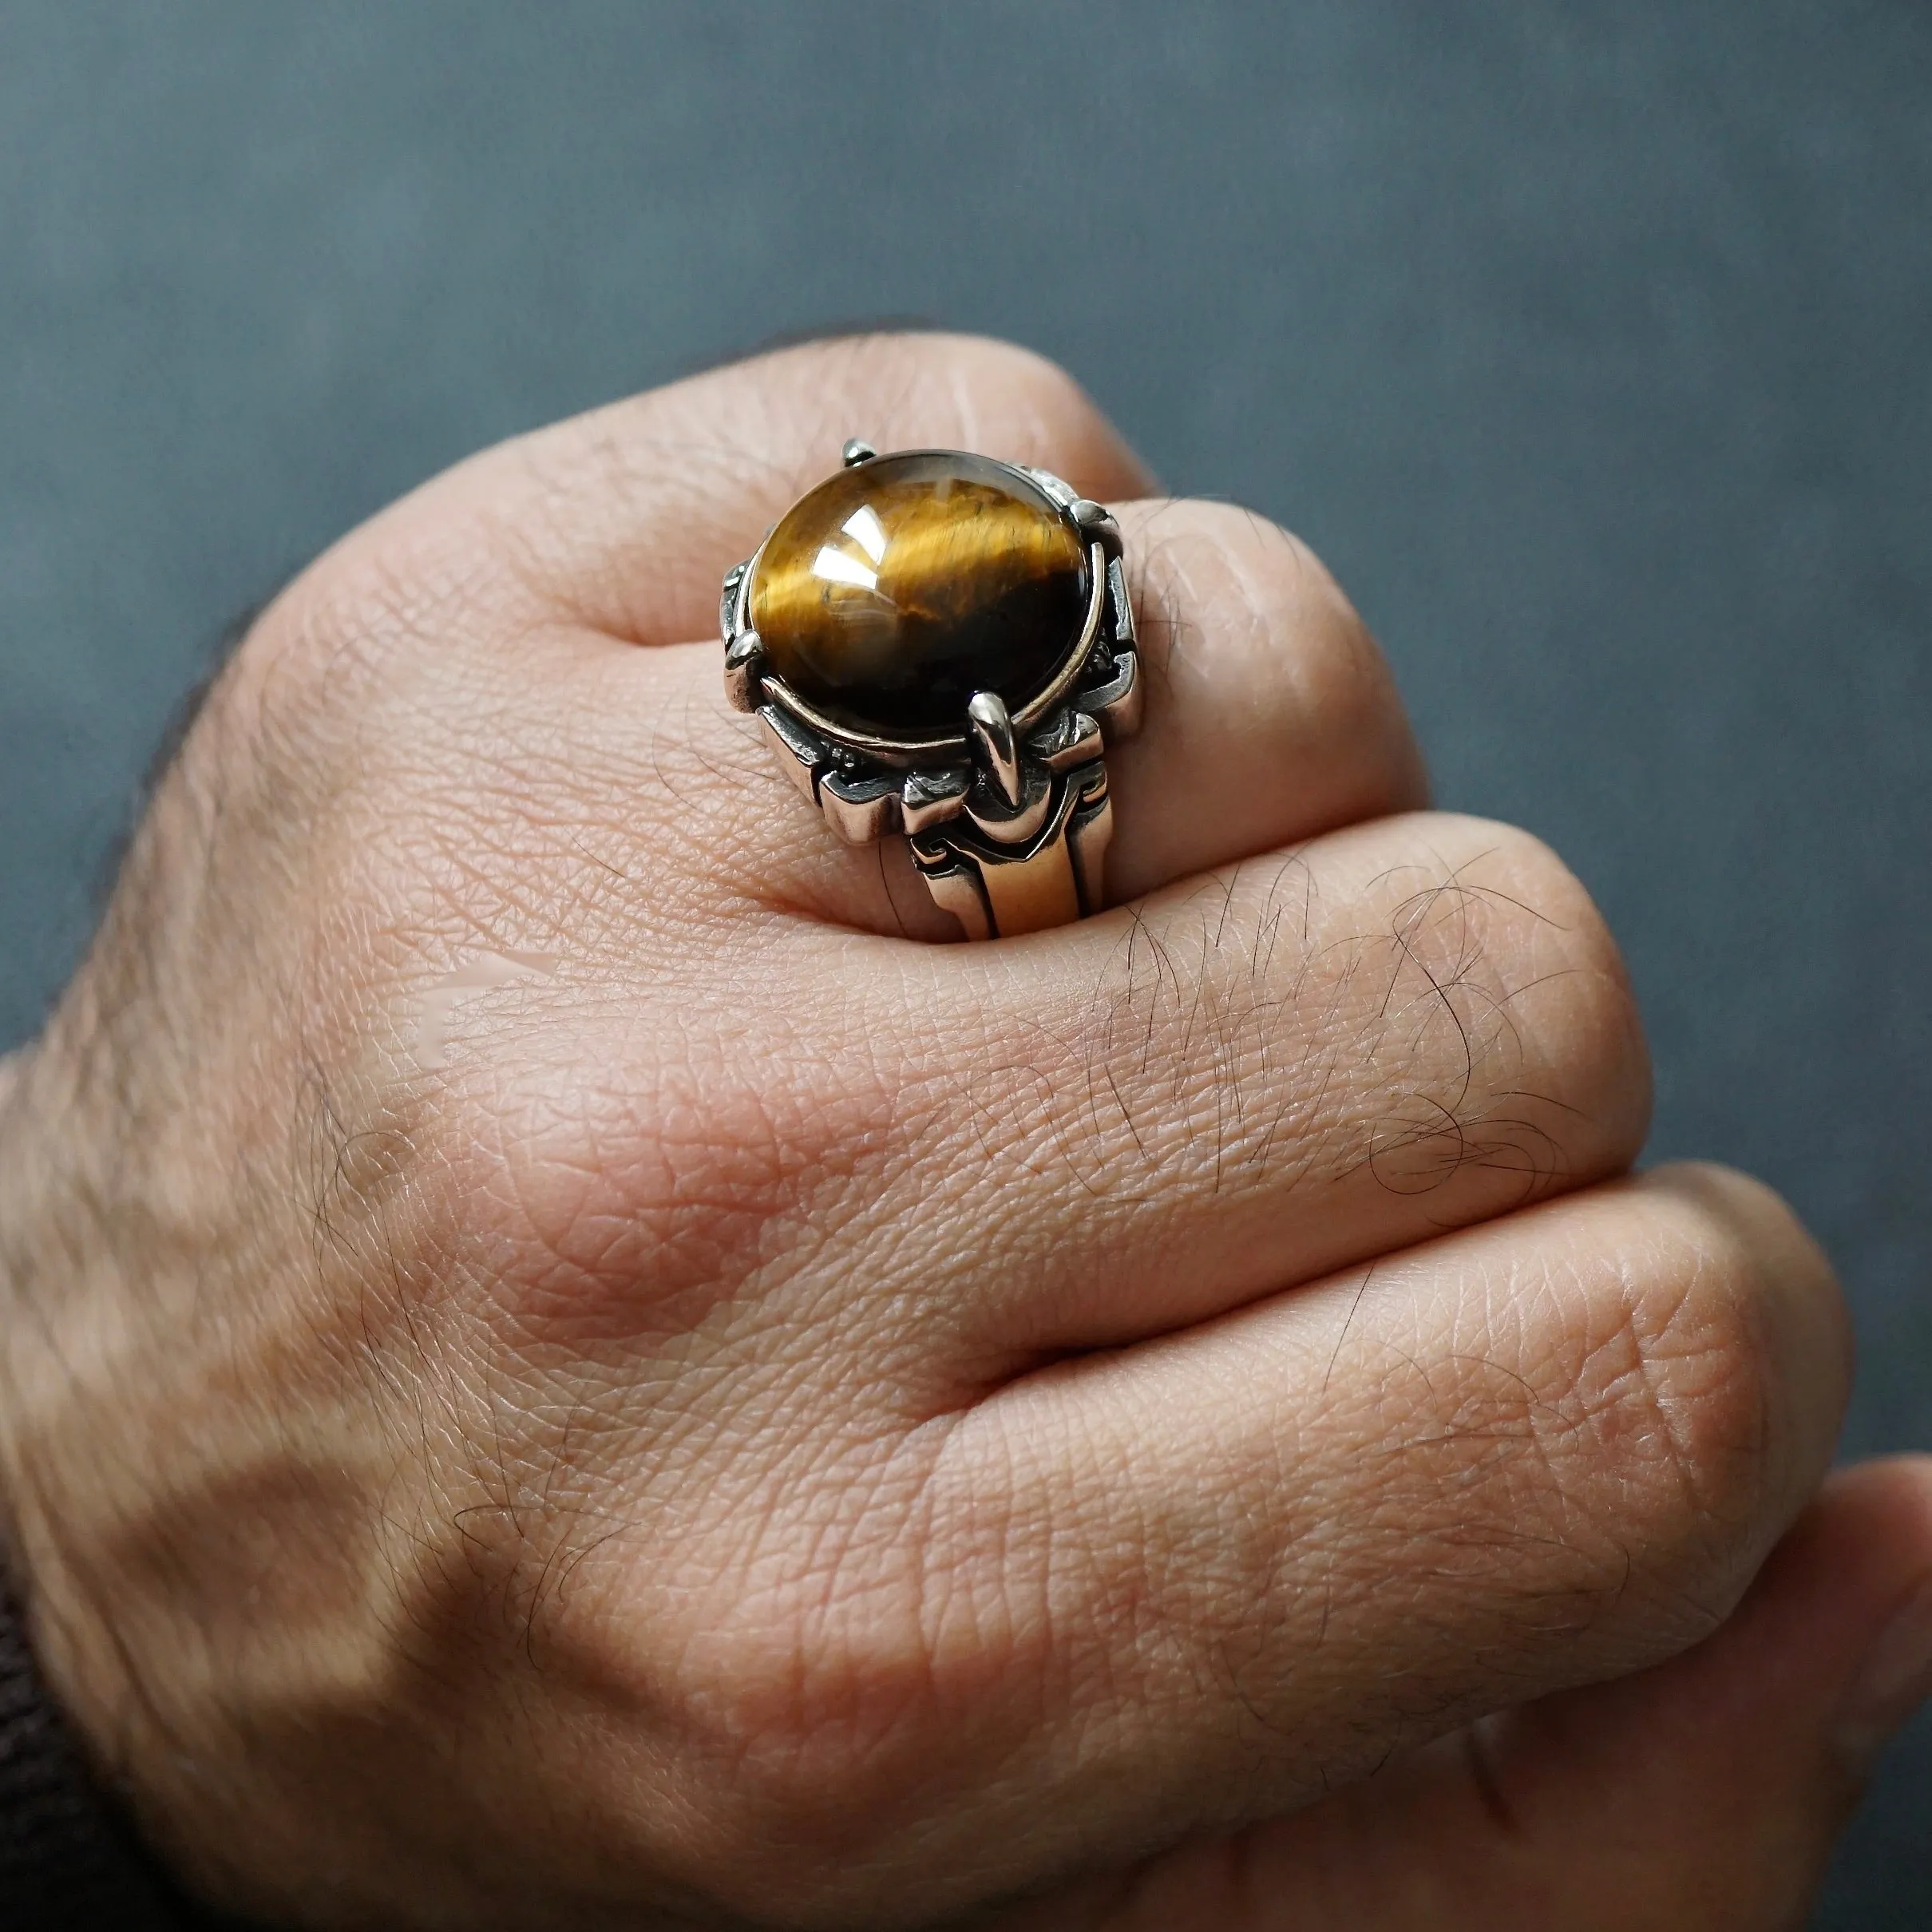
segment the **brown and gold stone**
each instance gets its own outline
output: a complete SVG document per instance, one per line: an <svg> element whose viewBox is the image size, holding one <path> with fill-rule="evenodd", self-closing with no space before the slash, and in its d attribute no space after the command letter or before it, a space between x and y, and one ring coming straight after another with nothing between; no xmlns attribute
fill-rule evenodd
<svg viewBox="0 0 1932 1932"><path fill-rule="evenodd" d="M758 557L747 611L770 667L796 693L834 720L893 738L964 731L968 702L977 691L996 691L1015 713L1049 683L1081 631L1091 591L1087 549L1079 532L1044 491L1009 466L964 452L920 451L877 457L839 473L799 500L775 527Z"/></svg>

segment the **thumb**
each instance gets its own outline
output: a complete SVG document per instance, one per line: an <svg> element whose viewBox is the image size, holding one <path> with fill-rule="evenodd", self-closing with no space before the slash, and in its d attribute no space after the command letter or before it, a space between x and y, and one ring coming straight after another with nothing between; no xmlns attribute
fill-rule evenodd
<svg viewBox="0 0 1932 1932"><path fill-rule="evenodd" d="M1544 1700L1447 1740L1314 1807L1215 1844L1187 1847L1146 1868L1086 1922L1115 1932L1209 1925L1232 1932L1779 1932L1801 1924L1835 1839L1883 1744L1932 1689L1932 1458L1899 1458L1841 1472L1786 1537L1736 1613L1712 1637L1672 1662L1637 1676Z"/></svg>
<svg viewBox="0 0 1932 1932"><path fill-rule="evenodd" d="M1437 1853L1468 1906L1481 1899L1494 1924L1766 1930L1799 1924L1879 1750L1932 1689L1932 1459L1902 1459L1842 1472L1786 1538L1733 1617L1707 1642L1669 1665L1631 1679L1561 1696L1482 1728L1465 1748L1466 1785L1484 1815Z"/></svg>

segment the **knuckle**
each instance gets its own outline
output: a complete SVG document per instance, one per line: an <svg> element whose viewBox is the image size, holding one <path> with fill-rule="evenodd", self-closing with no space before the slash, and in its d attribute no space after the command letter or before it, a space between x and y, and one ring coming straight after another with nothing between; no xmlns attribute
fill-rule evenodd
<svg viewBox="0 0 1932 1932"><path fill-rule="evenodd" d="M1732 1215L1692 1198L1650 1196L1640 1226L1578 1260L1562 1295L1574 1304L1550 1328L1563 1337L1534 1376L1549 1392L1537 1409L1539 1455L1550 1467L1557 1506L1584 1530L1576 1542L1621 1576L1617 1594L1639 1601L1646 1624L1688 1639L1700 1635L1728 1613L1783 1521L1822 1469L1830 1434L1794 1414L1800 1384L1779 1337L1764 1248Z"/></svg>
<svg viewBox="0 0 1932 1932"><path fill-rule="evenodd" d="M1696 1201L1632 1183L1549 1210L1528 1248L1504 1229L1479 1237L1461 1279L1439 1281L1455 1325L1422 1342L1412 1297L1392 1287L1386 1304L1358 1317L1360 1359L1381 1366L1372 1383L1355 1374L1340 1384L1315 1427L1376 1447L1354 1456L1340 1480L1347 1505L1324 1509L1324 1520L1372 1526L1343 1537L1342 1570L1356 1597L1394 1583L1457 1607L1448 1620L1493 1621L1501 1641L1545 1654L1548 1644L1587 1640L1594 1669L1637 1669L1704 1637L1728 1615L1774 1538L1821 1475L1830 1453L1831 1417L1793 1419L1795 1376L1765 1318L1768 1272L1760 1244ZM1403 1544L1393 1555L1381 1526L1403 1523Z"/></svg>
<svg viewBox="0 0 1932 1932"><path fill-rule="evenodd" d="M568 959L485 955L430 988L419 1027L442 1062L425 1131L426 1165L442 1178L451 1240L466 1249L468 1269L496 1297L493 1324L529 1345L733 1348L743 1324L730 1311L757 1306L763 1328L781 1328L822 1284L823 1252L872 1197L881 1174L906 1161L905 1097L852 1056L835 1082L823 1078L826 1049L804 1018L794 1032L774 1013L749 1038L736 1005L705 980L683 984L654 1016L584 1020L573 994L580 976ZM568 1042L560 1048L555 1022L560 1002L579 1015Z"/></svg>
<svg viewBox="0 0 1932 1932"><path fill-rule="evenodd" d="M679 1063L651 1065L627 1056L621 1072L604 1073L585 1052L560 1067L500 1034L521 1027L513 1008L536 996L533 973L473 992L451 1025L489 1026L475 1006L505 1002L490 1049L442 1084L430 1134L469 1242L494 1257L487 1274L495 1292L516 1304L517 1317L556 1340L566 1324L583 1340L603 1324L624 1323L632 1340L665 1324L701 1319L703 1306L684 1307L687 1297L723 1297L760 1254L765 1223L782 1213L802 1177L802 1149L757 1087L707 1071L688 1051Z"/></svg>
<svg viewBox="0 0 1932 1932"><path fill-rule="evenodd" d="M865 388L886 401L889 426L897 433L924 436L940 432L953 440L1007 459L1039 463L1062 473L1077 487L1110 485L1124 469L1119 445L1107 419L1080 384L1066 370L1035 351L1000 339L978 335L905 334L868 338L859 346Z"/></svg>
<svg viewBox="0 0 1932 1932"><path fill-rule="evenodd" d="M1273 844L1292 826L1302 834L1419 806L1427 798L1425 770L1392 675L1376 643L1331 574L1300 539L1258 515L1225 504L1176 500L1135 505L1123 513L1140 637L1150 679L1162 692L1162 727L1152 734L1142 759L1173 762L1198 779L1200 753L1184 721L1194 715L1213 721L1222 789L1230 800L1247 798L1257 835Z"/></svg>
<svg viewBox="0 0 1932 1932"><path fill-rule="evenodd" d="M1762 1422L1760 1463L1767 1508L1788 1513L1815 1486L1829 1460L1849 1387L1851 1344L1846 1308L1829 1263L1788 1206L1765 1186L1736 1172L1702 1164L1662 1169L1643 1182L1647 1199L1676 1226L1681 1270L1696 1270L1685 1302L1693 1312L1708 1312L1755 1378Z"/></svg>
<svg viewBox="0 0 1932 1932"><path fill-rule="evenodd" d="M1420 819L1245 866L1151 901L1120 936L1097 980L978 1054L975 1132L1025 1134L1036 1158L1069 1162L1085 1186L1135 1209L1156 1174L1165 1215L1192 1190L1276 1189L1288 1172L1328 1183L1367 1173L1392 1192L1414 1195L1475 1174L1514 1200L1621 1168L1640 1146L1649 1107L1648 1059L1621 962L1594 907L1545 846L1506 828ZM1392 843L1407 863L1388 864Z"/></svg>
<svg viewBox="0 0 1932 1932"><path fill-rule="evenodd" d="M489 642L508 631L529 632L551 614L525 590L474 515L450 509L450 493L439 483L419 499L406 499L355 532L303 572L266 612L240 655L236 696L267 738L312 755L323 746L339 760L352 747L358 757L374 747L421 751L426 729L456 710L515 703L513 689L493 690Z"/></svg>
<svg viewBox="0 0 1932 1932"><path fill-rule="evenodd" d="M709 1770L702 1798L705 1867L725 1875L734 1909L833 1906L846 1898L855 1874L901 1867L917 1819L942 1812L945 1791L972 1782L1010 1741L987 1714L1002 1685L994 1646L978 1634L948 1642L932 1594L940 1579L929 1554L857 1530L803 1537L771 1522L754 1550L736 1551L708 1586L684 1594L666 1673L661 1629L647 1664L661 1699L667 1685L681 1732L695 1741L694 1759ZM881 1485L864 1483L875 1518L901 1513ZM901 1882L917 1886L917 1874L901 1869Z"/></svg>
<svg viewBox="0 0 1932 1932"><path fill-rule="evenodd" d="M224 691L225 721L293 796L339 808L355 792L373 790L379 780L369 757L402 664L417 639L398 603L363 571L350 576L324 565L299 579L256 626L240 653Z"/></svg>
<svg viewBox="0 0 1932 1932"><path fill-rule="evenodd" d="M1178 500L1150 506L1136 518L1130 559L1138 605L1159 667L1171 677L1185 674L1194 658L1211 650L1213 679L1217 684L1238 675L1286 681L1298 709L1331 725L1394 703L1394 694L1379 648L1339 584L1309 547L1288 530L1237 505Z"/></svg>
<svg viewBox="0 0 1932 1932"><path fill-rule="evenodd" d="M1348 597L1316 552L1299 536L1256 513L1228 503L1192 502L1173 506L1179 514L1162 537L1169 548L1175 537L1190 538L1206 560L1213 557L1230 605L1247 614L1249 629L1267 647L1277 649L1285 634L1310 639L1331 653L1351 654L1369 644L1366 628Z"/></svg>
<svg viewBox="0 0 1932 1932"><path fill-rule="evenodd" d="M1062 430L1100 425L1100 414L1077 380L1061 366L1035 350L997 338L968 334L901 335L885 338L894 354L926 366L940 382L950 386L964 414L970 417L980 394L998 398L1005 404L1031 407L1050 430Z"/></svg>
<svg viewBox="0 0 1932 1932"><path fill-rule="evenodd" d="M1452 949L1466 941L1464 895L1474 897L1488 984L1482 998L1494 1008L1484 1034L1507 1046L1510 1063L1495 1081L1501 1100L1547 1095L1566 1123L1560 1130L1562 1164L1567 1178L1589 1178L1621 1169L1636 1156L1648 1129L1651 1093L1649 1054L1629 976L1615 940L1590 893L1545 842L1512 826L1469 825L1486 847L1472 863L1457 867L1447 888L1434 964L1439 972L1462 956Z"/></svg>

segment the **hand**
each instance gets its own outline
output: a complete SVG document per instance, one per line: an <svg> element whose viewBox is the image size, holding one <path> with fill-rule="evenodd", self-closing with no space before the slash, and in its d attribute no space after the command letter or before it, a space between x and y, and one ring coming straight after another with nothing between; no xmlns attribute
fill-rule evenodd
<svg viewBox="0 0 1932 1932"><path fill-rule="evenodd" d="M6 1095L0 1471L46 1671L190 1884L263 1918L324 1927L906 1926L984 1911L1013 1927L1772 1927L1789 1922L1918 1657L1908 1628L1856 1687L1881 1624L1932 1572L1932 1483L1913 1464L1844 1479L1733 1608L1820 1484L1844 1398L1846 1334L1827 1266L1784 1208L1749 1182L1711 1170L1625 1176L1647 1119L1645 1054L1613 943L1576 881L1522 833L1425 811L1419 758L1377 652L1320 566L1281 531L1225 507L1150 501L1135 462L1063 376L1015 350L929 337L825 343L725 370L506 445L408 498L317 563L255 625L160 787L90 958ZM896 847L858 853L833 841L719 694L713 630L718 578L853 434L1038 461L1121 509L1148 659L1147 726L1113 756L1114 913L1025 940L954 947Z"/></svg>

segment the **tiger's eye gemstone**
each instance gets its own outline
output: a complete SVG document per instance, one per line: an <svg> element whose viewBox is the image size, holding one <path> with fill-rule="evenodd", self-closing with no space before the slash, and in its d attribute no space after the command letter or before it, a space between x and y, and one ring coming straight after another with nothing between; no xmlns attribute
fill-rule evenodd
<svg viewBox="0 0 1932 1932"><path fill-rule="evenodd" d="M748 615L771 667L798 695L836 720L892 738L964 733L968 701L977 691L996 691L1015 712L1047 686L1079 634L1091 592L1087 549L1079 532L1044 492L1008 466L967 453L922 450L873 458L833 476L795 504L766 540L750 592Z"/></svg>

